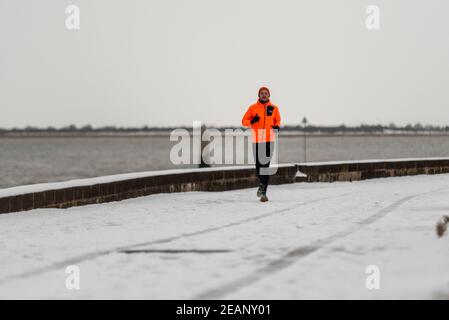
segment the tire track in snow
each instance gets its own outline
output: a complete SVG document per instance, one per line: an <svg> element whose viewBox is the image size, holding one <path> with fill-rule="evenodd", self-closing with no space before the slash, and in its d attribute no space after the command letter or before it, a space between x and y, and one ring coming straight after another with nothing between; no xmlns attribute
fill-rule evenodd
<svg viewBox="0 0 449 320"><path fill-rule="evenodd" d="M206 234L225 229L260 220L271 216L290 211L299 207L334 198L352 195L359 192L355 191L311 200L294 204L279 210L275 210L261 215L244 219L229 223L223 225L182 234L175 236L124 246L117 247L110 249L101 250L74 257L45 266L28 271L8 276L0 280L0 285L10 281L28 278L56 270L65 268L70 265L75 265L104 256L120 251L132 250L138 247L169 243L178 240Z"/></svg>
<svg viewBox="0 0 449 320"><path fill-rule="evenodd" d="M232 281L217 288L207 290L192 298L195 299L223 299L223 297L250 285L260 280L266 276L286 268L299 260L308 256L313 253L337 240L344 238L360 230L360 228L371 224L382 218L395 210L405 203L415 198L427 195L427 194L449 189L446 187L404 197L396 201L372 215L360 221L354 226L345 231L339 232L328 237L314 242L310 245L298 247L288 252L280 258L273 260L250 274Z"/></svg>

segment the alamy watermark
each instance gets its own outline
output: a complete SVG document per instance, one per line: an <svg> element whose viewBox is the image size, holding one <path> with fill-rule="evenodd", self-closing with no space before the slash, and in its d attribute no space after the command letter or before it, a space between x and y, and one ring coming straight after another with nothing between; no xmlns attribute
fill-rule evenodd
<svg viewBox="0 0 449 320"><path fill-rule="evenodd" d="M376 265L368 265L365 270L365 273L369 276L366 278L365 285L368 290L376 290L380 289L380 270L378 266Z"/></svg>
<svg viewBox="0 0 449 320"><path fill-rule="evenodd" d="M367 5L365 12L367 15L365 21L365 25L368 30L379 30L380 28L380 10L379 6L375 5L369 5L368 7Z"/></svg>
<svg viewBox="0 0 449 320"><path fill-rule="evenodd" d="M254 148L252 147L254 135L258 136L259 141L271 140L271 144L269 147L269 142L265 143L259 143L257 151L259 163L263 165L270 163L270 167L260 167L260 173L264 175L271 175L276 173L278 162L278 154L277 131L273 129L269 130L261 129L255 131L252 129L225 129L221 131L215 128L204 128L200 121L194 121L192 131L185 129L176 129L171 132L170 137L170 141L175 142L170 151L170 160L174 165L189 164L198 165L203 162L208 165L232 165L255 164L255 159Z"/></svg>
<svg viewBox="0 0 449 320"><path fill-rule="evenodd" d="M70 265L65 269L65 273L68 274L68 275L65 282L66 289L71 290L80 290L80 268L76 265Z"/></svg>
<svg viewBox="0 0 449 320"><path fill-rule="evenodd" d="M66 16L65 25L68 30L79 30L80 28L80 10L78 6L76 5L68 5L65 9Z"/></svg>
<svg viewBox="0 0 449 320"><path fill-rule="evenodd" d="M66 16L65 25L68 30L80 30L80 9L78 5L70 4L65 8L65 12ZM365 19L365 27L369 30L380 30L380 9L378 5L368 5L365 10L365 14L367 15Z"/></svg>

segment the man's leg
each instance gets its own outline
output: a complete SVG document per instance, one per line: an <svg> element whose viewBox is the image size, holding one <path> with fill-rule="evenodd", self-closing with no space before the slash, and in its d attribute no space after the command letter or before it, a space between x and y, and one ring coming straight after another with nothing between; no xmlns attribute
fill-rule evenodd
<svg viewBox="0 0 449 320"><path fill-rule="evenodd" d="M259 152L259 143L253 143L252 145L253 149L253 153L255 164L256 169L256 173L259 183L259 187L257 191L257 196L260 197L262 192L263 187L262 182L262 178L260 174L261 162L260 164L258 152Z"/></svg>
<svg viewBox="0 0 449 320"><path fill-rule="evenodd" d="M256 172L259 182L259 188L257 194L259 197L263 195L267 200L266 193L269 181L269 176L268 172L274 148L273 142L268 142L266 143L253 143L253 153L255 158Z"/></svg>
<svg viewBox="0 0 449 320"><path fill-rule="evenodd" d="M272 155L274 148L273 142L268 142L263 144L263 146L262 146L265 150L264 154L265 156L260 165L261 168L264 168L260 174L261 183L263 187L263 191L266 192L268 187L269 179L268 168L269 168Z"/></svg>
<svg viewBox="0 0 449 320"><path fill-rule="evenodd" d="M261 179L260 172L261 164L259 160L258 151L259 153L259 143L253 143L253 154L255 163L256 173L257 177L258 177L260 183Z"/></svg>

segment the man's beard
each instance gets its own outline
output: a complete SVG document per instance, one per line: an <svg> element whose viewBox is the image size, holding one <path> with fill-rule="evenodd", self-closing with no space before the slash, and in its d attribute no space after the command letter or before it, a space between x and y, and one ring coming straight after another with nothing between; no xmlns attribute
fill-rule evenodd
<svg viewBox="0 0 449 320"><path fill-rule="evenodd" d="M269 99L265 99L259 98L259 101L263 103L265 103L269 101Z"/></svg>

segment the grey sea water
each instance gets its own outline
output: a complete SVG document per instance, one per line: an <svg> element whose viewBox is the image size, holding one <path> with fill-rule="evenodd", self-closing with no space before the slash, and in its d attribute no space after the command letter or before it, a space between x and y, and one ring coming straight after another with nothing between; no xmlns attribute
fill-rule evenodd
<svg viewBox="0 0 449 320"><path fill-rule="evenodd" d="M45 182L63 181L71 179L141 171L159 170L194 166L190 165L175 166L170 160L170 149L176 142L170 142L169 137L40 137L0 138L0 188ZM375 159L414 157L428 157L449 156L449 136L384 136L313 136L307 137L307 161L321 161ZM279 163L304 162L304 139L300 136L281 136L279 140Z"/></svg>

